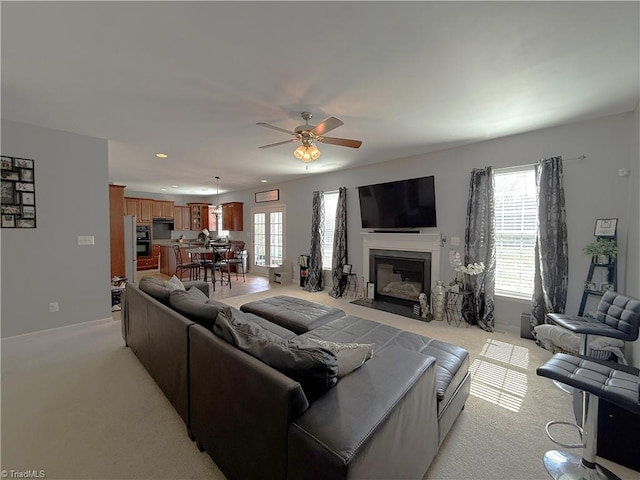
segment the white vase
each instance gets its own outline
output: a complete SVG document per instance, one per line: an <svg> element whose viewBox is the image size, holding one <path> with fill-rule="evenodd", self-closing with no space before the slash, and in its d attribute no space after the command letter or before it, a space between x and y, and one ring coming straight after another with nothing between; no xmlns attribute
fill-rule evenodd
<svg viewBox="0 0 640 480"><path fill-rule="evenodd" d="M433 288L431 292L431 311L433 315L435 320L440 321L444 320L445 315L446 299L447 290L442 281L436 281L436 284Z"/></svg>

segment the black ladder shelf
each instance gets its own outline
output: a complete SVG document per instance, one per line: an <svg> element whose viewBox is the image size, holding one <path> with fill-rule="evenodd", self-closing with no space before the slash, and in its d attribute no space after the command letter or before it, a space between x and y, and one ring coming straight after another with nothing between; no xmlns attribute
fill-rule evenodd
<svg viewBox="0 0 640 480"><path fill-rule="evenodd" d="M583 316L586 305L589 298L594 297L599 299L604 294L607 289L611 289L617 291L617 259L609 257L609 261L605 264L597 263L597 257L592 255L588 272L578 313L578 316ZM602 272L602 269L606 269L607 288L603 288L603 285L594 281L595 272ZM600 236L596 235L596 240L613 240L617 241L617 237L615 233L611 236Z"/></svg>

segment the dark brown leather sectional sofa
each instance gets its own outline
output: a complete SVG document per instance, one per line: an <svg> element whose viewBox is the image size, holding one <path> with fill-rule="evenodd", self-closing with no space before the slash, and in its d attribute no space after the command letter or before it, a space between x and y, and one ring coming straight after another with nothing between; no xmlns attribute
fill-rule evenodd
<svg viewBox="0 0 640 480"><path fill-rule="evenodd" d="M469 395L468 353L462 348L357 317L347 316L340 310L288 297L275 297L243 305L245 317L285 339L310 337L338 342L375 343L374 356L310 404L298 382L238 348L212 332L211 323L203 322L202 310L180 309L186 316L141 290L136 284L127 285L123 306L123 337L182 417L190 434L229 479L279 479L422 478ZM321 307L314 314L313 305Z"/></svg>

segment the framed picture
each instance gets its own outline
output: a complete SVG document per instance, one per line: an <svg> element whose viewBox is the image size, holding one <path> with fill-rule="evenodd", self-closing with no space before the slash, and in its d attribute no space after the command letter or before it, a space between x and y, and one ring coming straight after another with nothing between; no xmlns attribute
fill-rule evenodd
<svg viewBox="0 0 640 480"><path fill-rule="evenodd" d="M20 180L24 182L33 182L33 170L31 169L20 169Z"/></svg>
<svg viewBox="0 0 640 480"><path fill-rule="evenodd" d="M596 221L594 233L595 236L614 237L616 234L617 222L618 218L613 218L611 219L597 219Z"/></svg>
<svg viewBox="0 0 640 480"><path fill-rule="evenodd" d="M342 272L344 275L348 275L351 274L352 270L352 265L348 264L344 264L342 268Z"/></svg>
<svg viewBox="0 0 640 480"><path fill-rule="evenodd" d="M372 282L367 282L367 299L371 301L373 301L375 298L375 284Z"/></svg>
<svg viewBox="0 0 640 480"><path fill-rule="evenodd" d="M0 199L1 207L0 212L1 216L0 227L5 228L36 228L35 184L34 179L34 160L23 158L17 158L9 156L0 156Z"/></svg>
<svg viewBox="0 0 640 480"><path fill-rule="evenodd" d="M19 174L17 171L5 170L1 170L1 171L0 175L3 180L9 180L16 181L20 180Z"/></svg>
<svg viewBox="0 0 640 480"><path fill-rule="evenodd" d="M275 190L264 191L255 193L255 202L258 203L266 202L275 201L279 200L279 189L273 189Z"/></svg>
<svg viewBox="0 0 640 480"><path fill-rule="evenodd" d="M598 290L597 286L595 282L587 281L585 283L585 287L587 290L598 291Z"/></svg>
<svg viewBox="0 0 640 480"><path fill-rule="evenodd" d="M34 168L34 164L33 160L29 159L16 158L14 159L15 167L32 169Z"/></svg>
<svg viewBox="0 0 640 480"><path fill-rule="evenodd" d="M35 228L35 219L28 219L20 218L17 223L17 227L20 228Z"/></svg>
<svg viewBox="0 0 640 480"><path fill-rule="evenodd" d="M22 207L22 218L27 219L34 219L35 217L35 207L33 206L29 206L25 205L23 206Z"/></svg>
<svg viewBox="0 0 640 480"><path fill-rule="evenodd" d="M10 214L14 215L22 213L19 205L2 205L1 208L1 213L4 214Z"/></svg>
<svg viewBox="0 0 640 480"><path fill-rule="evenodd" d="M0 200L2 204L15 204L16 202L15 183L7 181L1 181Z"/></svg>
<svg viewBox="0 0 640 480"><path fill-rule="evenodd" d="M35 198L34 193L23 192L21 195L22 204L25 205L35 205Z"/></svg>
<svg viewBox="0 0 640 480"><path fill-rule="evenodd" d="M2 227L5 228L14 228L15 226L15 216L13 215L4 215L3 213L2 218Z"/></svg>
<svg viewBox="0 0 640 480"><path fill-rule="evenodd" d="M1 158L0 156L0 168L3 170L12 170L13 168L13 159L10 157L6 157L2 156Z"/></svg>

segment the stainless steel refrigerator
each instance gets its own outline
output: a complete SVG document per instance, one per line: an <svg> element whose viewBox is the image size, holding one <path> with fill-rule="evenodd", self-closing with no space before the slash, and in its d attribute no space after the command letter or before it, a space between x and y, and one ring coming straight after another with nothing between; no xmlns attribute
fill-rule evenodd
<svg viewBox="0 0 640 480"><path fill-rule="evenodd" d="M136 217L134 216L128 215L124 217L124 247L125 269L125 275L128 282L136 282L135 276L137 269L136 265L137 261L136 244L137 244L136 229Z"/></svg>

